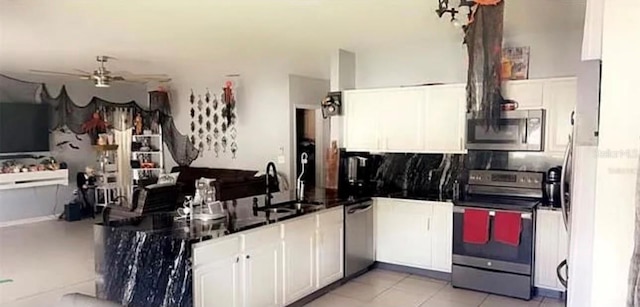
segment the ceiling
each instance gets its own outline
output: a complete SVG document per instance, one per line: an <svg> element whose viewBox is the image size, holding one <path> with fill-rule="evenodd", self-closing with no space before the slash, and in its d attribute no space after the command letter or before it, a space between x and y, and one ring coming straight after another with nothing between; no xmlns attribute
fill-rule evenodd
<svg viewBox="0 0 640 307"><path fill-rule="evenodd" d="M0 0L0 71L24 71L30 68L49 69L94 68L94 55L105 54L122 58L118 65L132 67L150 73L189 63L214 63L230 68L239 63L258 63L266 60L307 61L328 67L330 52L340 47L362 53L371 48L397 46L422 42L460 41L462 34L445 19L439 19L434 12L438 0L233 0L195 1L163 0L149 1L121 0L99 1L71 0L42 1L32 0ZM530 32L563 31L581 31L586 0L506 0L505 35Z"/></svg>

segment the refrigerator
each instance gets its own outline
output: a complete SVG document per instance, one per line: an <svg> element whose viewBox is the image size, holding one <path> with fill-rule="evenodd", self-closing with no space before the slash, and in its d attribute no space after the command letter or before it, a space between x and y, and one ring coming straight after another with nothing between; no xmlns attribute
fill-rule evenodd
<svg viewBox="0 0 640 307"><path fill-rule="evenodd" d="M573 131L569 138L569 142L564 154L561 181L561 206L565 228L568 232L569 252L567 260L559 264L557 271L559 280L567 287L567 300L568 306L589 306L589 296L584 294L584 288L589 294L592 282L590 273L593 261L592 257L584 257L593 254L596 172L597 167L601 71L601 60L596 60L581 62L578 71L578 96L576 107L570 119L573 126ZM582 293L572 292L572 289L582 289Z"/></svg>

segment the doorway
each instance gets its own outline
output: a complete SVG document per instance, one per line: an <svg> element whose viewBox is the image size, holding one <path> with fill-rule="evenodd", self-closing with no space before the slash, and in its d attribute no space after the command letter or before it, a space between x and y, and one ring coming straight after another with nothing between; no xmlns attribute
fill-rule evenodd
<svg viewBox="0 0 640 307"><path fill-rule="evenodd" d="M317 186L316 178L318 157L316 155L316 147L322 144L318 144L316 118L318 109L312 109L296 108L295 111L295 137L295 150L296 176L294 180L298 179L303 171L304 169L301 179L304 181L305 189L313 188ZM302 156L303 152L307 154L306 164L302 167Z"/></svg>

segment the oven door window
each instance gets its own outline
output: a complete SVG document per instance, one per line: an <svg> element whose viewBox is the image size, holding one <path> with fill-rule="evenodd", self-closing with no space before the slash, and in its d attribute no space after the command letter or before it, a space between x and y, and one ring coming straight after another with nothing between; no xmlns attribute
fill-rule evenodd
<svg viewBox="0 0 640 307"><path fill-rule="evenodd" d="M528 265L532 263L534 232L534 227L532 219L522 219L520 242L518 247L494 241L493 238L493 229L494 217L490 215L489 240L486 244L472 244L463 242L463 213L455 212L454 218L453 254L457 255L481 258L492 260L497 260Z"/></svg>
<svg viewBox="0 0 640 307"><path fill-rule="evenodd" d="M469 143L484 144L519 144L523 138L524 128L523 129L524 120L520 119L501 119L499 130L495 130L492 128L487 129L479 120L468 120L468 134L467 138Z"/></svg>

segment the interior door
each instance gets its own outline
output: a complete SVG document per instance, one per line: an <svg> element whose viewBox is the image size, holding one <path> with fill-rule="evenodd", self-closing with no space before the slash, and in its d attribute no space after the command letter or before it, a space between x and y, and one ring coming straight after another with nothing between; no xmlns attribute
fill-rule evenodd
<svg viewBox="0 0 640 307"><path fill-rule="evenodd" d="M424 148L427 152L448 153L465 152L466 116L466 91L464 83L454 85L432 86L427 89L428 98L426 103L424 125Z"/></svg>
<svg viewBox="0 0 640 307"><path fill-rule="evenodd" d="M569 136L572 132L571 115L576 106L577 100L577 80L574 78L567 79L551 80L544 84L544 106L547 111L546 152L555 152L559 153L564 152L568 143Z"/></svg>
<svg viewBox="0 0 640 307"><path fill-rule="evenodd" d="M372 150L379 150L381 145L379 140L380 136L379 125L376 124L379 122L382 105L382 96L379 91L346 91L344 94L345 108L345 125L344 129L345 137L345 147L349 150L359 150L363 151Z"/></svg>
<svg viewBox="0 0 640 307"><path fill-rule="evenodd" d="M423 148L423 132L421 128L421 123L423 119L423 111L426 98L424 87L416 87L414 88L406 88L396 89L380 92L382 104L382 113L379 118L379 122L370 122L369 127L378 126L382 127L381 149L385 151L400 152L410 152L421 151Z"/></svg>
<svg viewBox="0 0 640 307"><path fill-rule="evenodd" d="M240 266L240 254L222 259L194 269L194 301L196 307L220 306L241 307L240 278L239 270Z"/></svg>
<svg viewBox="0 0 640 307"><path fill-rule="evenodd" d="M315 217L304 218L304 219L285 224L284 227L283 257L284 269L284 303L287 305L311 293L315 290L315 244L314 240L315 236Z"/></svg>

